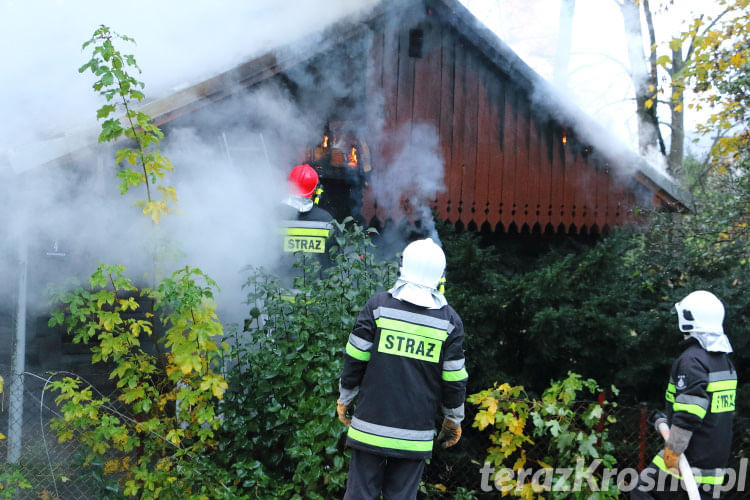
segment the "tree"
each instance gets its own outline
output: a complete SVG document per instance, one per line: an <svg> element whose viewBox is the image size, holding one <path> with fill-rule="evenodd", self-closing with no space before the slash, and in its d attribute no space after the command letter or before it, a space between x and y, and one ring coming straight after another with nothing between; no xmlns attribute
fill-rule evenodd
<svg viewBox="0 0 750 500"><path fill-rule="evenodd" d="M89 287L56 294L60 307L52 313L49 326L63 325L76 342L90 346L92 364L105 363L117 388L117 396L111 400L78 376L68 376L50 383L50 389L59 393L56 399L63 415L51 422L61 443L77 435L85 456L84 465L97 469L91 476L99 482L102 497L177 498L240 498L231 486L231 475L215 467L208 457L219 446L214 434L222 422L216 410L228 385L218 370L225 345L218 342L224 331L217 315L213 296L219 286L199 269L188 267L178 270L153 289L137 287L124 275L124 266L100 264L89 280ZM159 183L173 164L155 148L164 136L148 115L134 108L143 99L142 84L127 72L138 67L134 57L120 53L114 42L133 40L101 25L83 47L92 47L91 59L78 70L90 70L98 79L92 87L108 101L97 112L97 118L103 120L99 142L129 139L136 147L117 150L116 163L126 165L118 171L121 195L133 187L145 185L146 199L135 203L156 226L177 200L174 187ZM153 342L156 355L142 344L160 330L164 334ZM161 202L152 197L152 186L162 192ZM123 118L111 117L119 109L124 112Z"/></svg>
<svg viewBox="0 0 750 500"><path fill-rule="evenodd" d="M644 155L653 149L657 149L662 155L666 155L666 150L657 115L656 96L657 85L656 44L653 20L648 0L615 0L622 11L626 36L631 79L633 83L635 93L636 111L638 122L638 138L639 152ZM643 35L641 17L641 5L643 6L650 43L649 51L645 51L643 45ZM646 60L645 53L649 54Z"/></svg>
<svg viewBox="0 0 750 500"><path fill-rule="evenodd" d="M572 39L572 28L575 6L575 0L562 0L561 5L560 12L558 40L553 79L556 85L562 89L567 88L568 70Z"/></svg>
<svg viewBox="0 0 750 500"><path fill-rule="evenodd" d="M692 66L696 48L701 46L706 36L729 9L725 9L714 18L703 15L694 21L689 31L671 39L667 53L660 56L654 24L654 15L649 0L615 0L622 11L628 47L628 54L631 70L631 77L634 86L638 127L639 151L644 154L655 148L665 157L669 170L673 172L677 171L683 163L685 141L683 72L686 66ZM658 112L660 105L667 106L670 117L668 123L659 121ZM668 151L659 125L667 125L670 129L670 142ZM666 73L668 85L660 86L658 78L659 68ZM643 27L648 33L648 47L644 47ZM670 92L669 98L660 98L660 94L666 93L669 88Z"/></svg>
<svg viewBox="0 0 750 500"><path fill-rule="evenodd" d="M747 111L750 104L750 18L750 0L719 0L724 9L721 14L711 21L702 17L695 19L688 30L675 39L674 45L689 43L689 54L672 83L680 91L690 85L696 94L696 102L688 106L697 110L710 109L713 113L707 122L699 127L699 132L710 135L715 139L706 164L714 168L714 172L720 174L734 173L746 178L748 154L750 147L750 116Z"/></svg>

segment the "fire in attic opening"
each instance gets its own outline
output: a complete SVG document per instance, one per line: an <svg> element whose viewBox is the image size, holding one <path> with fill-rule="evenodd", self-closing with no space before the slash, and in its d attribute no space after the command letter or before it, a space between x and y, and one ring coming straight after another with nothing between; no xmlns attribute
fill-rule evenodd
<svg viewBox="0 0 750 500"><path fill-rule="evenodd" d="M369 147L356 122L343 121L327 123L318 144L305 149L302 155L302 160L314 167L318 172L323 191L320 201L320 207L327 209L338 221L350 215L358 217L363 190L367 185L372 169L372 161Z"/></svg>

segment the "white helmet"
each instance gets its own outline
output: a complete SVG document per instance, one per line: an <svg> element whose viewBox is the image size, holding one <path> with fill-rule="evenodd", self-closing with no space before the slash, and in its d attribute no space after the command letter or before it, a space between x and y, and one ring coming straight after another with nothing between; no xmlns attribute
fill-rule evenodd
<svg viewBox="0 0 750 500"><path fill-rule="evenodd" d="M406 246L402 255L402 264L400 270L400 278L406 281L431 288L437 288L439 281L444 273L446 262L445 256L443 250L431 239L427 238L422 240L415 241Z"/></svg>
<svg viewBox="0 0 750 500"><path fill-rule="evenodd" d="M698 332L714 333L723 334L723 321L725 313L724 307L721 301L712 293L700 290L691 293L681 301L675 304L675 308L678 314L679 329L684 333Z"/></svg>

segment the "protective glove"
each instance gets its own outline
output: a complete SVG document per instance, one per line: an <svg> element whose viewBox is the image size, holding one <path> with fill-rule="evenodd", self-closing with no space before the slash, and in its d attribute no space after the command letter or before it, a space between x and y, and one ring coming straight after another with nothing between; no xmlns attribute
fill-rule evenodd
<svg viewBox="0 0 750 500"><path fill-rule="evenodd" d="M338 418L344 425L349 426L351 423L351 419L347 417L347 411L348 407L344 403L337 399L337 407L336 411L337 411Z"/></svg>
<svg viewBox="0 0 750 500"><path fill-rule="evenodd" d="M659 431L659 424L662 422L667 423L667 419L666 415L662 412L657 410L654 410L649 413L647 420L647 423L655 428L658 433Z"/></svg>
<svg viewBox="0 0 750 500"><path fill-rule="evenodd" d="M664 453L664 462L667 469L674 474L679 475L679 458L680 454L669 448L665 446Z"/></svg>
<svg viewBox="0 0 750 500"><path fill-rule="evenodd" d="M444 418L441 429L438 435L438 442L441 443L442 448L447 448L455 445L460 439L462 434L462 430L460 425L446 418Z"/></svg>
<svg viewBox="0 0 750 500"><path fill-rule="evenodd" d="M663 424L661 423L668 424L668 420L665 418L658 418L654 423L654 428L658 431L656 432L660 432L660 425Z"/></svg>
<svg viewBox="0 0 750 500"><path fill-rule="evenodd" d="M679 474L679 456L684 453L688 446L693 432L673 424L670 428L669 436L665 444L664 461L667 468L676 474Z"/></svg>

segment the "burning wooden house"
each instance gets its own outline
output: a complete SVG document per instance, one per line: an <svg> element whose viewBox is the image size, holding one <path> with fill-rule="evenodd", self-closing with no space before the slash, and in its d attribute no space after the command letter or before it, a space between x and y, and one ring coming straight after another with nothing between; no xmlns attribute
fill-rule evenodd
<svg viewBox="0 0 750 500"><path fill-rule="evenodd" d="M502 232L596 234L634 220L634 208L684 209L686 198L668 178L614 140L581 111L554 93L550 86L456 0L387 1L364 21L344 22L327 31L315 47L287 47L248 62L218 76L149 105L150 112L164 128L207 121L201 117L238 94L270 85L286 89L301 111L315 117L319 133L304 144L288 144L295 162L307 162L319 169L327 192L324 203L338 217L353 213L366 223L381 227L389 221L415 217L415 206L428 207L444 220L473 229ZM409 167L420 159L425 134L432 135L439 161L416 173ZM427 190L419 186L432 175L437 186Z"/></svg>

